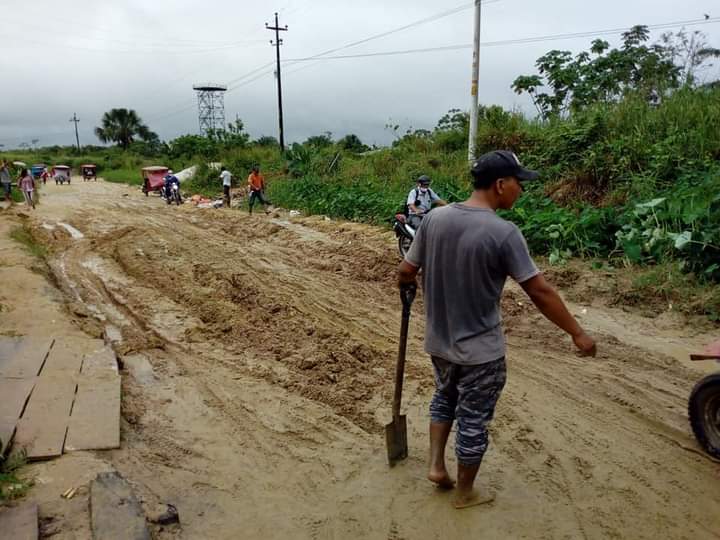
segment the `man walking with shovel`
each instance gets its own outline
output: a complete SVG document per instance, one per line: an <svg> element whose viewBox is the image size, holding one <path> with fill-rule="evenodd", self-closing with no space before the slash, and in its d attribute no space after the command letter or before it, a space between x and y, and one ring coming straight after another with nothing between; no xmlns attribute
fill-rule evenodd
<svg viewBox="0 0 720 540"><path fill-rule="evenodd" d="M488 443L487 428L506 380L505 343L499 308L503 287L508 276L518 282L541 312L551 321L569 334L582 355L595 356L596 346L570 313L557 293L546 281L529 254L526 243L518 227L496 215L496 209L510 209L522 192L522 182L536 180L538 173L523 168L513 152L495 151L482 156L472 164L471 171L474 191L468 200L435 210L425 218L399 271L400 290L415 287L417 273L422 267L426 317L425 349L431 356L435 372L436 390L430 406L430 467L428 478L442 488L454 488L455 482L450 478L445 465L445 448L453 422L457 420L456 452L458 463L455 508L463 508L492 501L495 497L489 492L472 488Z"/></svg>

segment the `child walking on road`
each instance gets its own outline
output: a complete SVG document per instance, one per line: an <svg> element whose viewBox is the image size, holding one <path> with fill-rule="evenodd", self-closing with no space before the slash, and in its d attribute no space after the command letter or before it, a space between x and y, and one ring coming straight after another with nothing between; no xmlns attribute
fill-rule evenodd
<svg viewBox="0 0 720 540"><path fill-rule="evenodd" d="M28 173L27 169L23 168L18 179L18 185L24 196L26 204L34 209L35 205L33 199L33 194L35 187L34 180L32 176Z"/></svg>

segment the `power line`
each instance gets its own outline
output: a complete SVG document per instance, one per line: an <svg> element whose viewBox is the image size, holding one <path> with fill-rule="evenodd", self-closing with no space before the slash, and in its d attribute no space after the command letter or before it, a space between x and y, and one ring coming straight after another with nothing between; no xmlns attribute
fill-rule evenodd
<svg viewBox="0 0 720 540"><path fill-rule="evenodd" d="M349 43L339 47L333 48L301 60L287 60L283 62L291 65L299 61L303 61L313 59L322 59L326 55L372 41L384 37L424 24L438 20L474 7L474 3L464 4L455 7L415 21L402 26ZM267 75L272 74L272 69L250 80L246 81L242 84L228 89L228 92L252 83ZM501 0L484 0L483 4L495 3ZM300 71L306 67L304 67L289 73Z"/></svg>
<svg viewBox="0 0 720 540"><path fill-rule="evenodd" d="M460 12L473 7L475 3L469 3L458 6L415 21L411 23L338 47L316 54L315 57L319 57L352 47L421 25L429 23ZM226 93L250 84L274 72L271 69L252 78L253 75L273 64L271 63L259 67L239 77L228 82L228 90ZM155 117L151 117L148 121L154 121L172 116L188 110L194 106L195 102L186 101L173 111ZM501 0L486 0L482 3L494 3ZM290 5L289 1L283 9L285 9ZM295 71L300 71L306 68L305 66ZM240 84L234 84L242 81L244 81ZM290 61L292 66L293 61Z"/></svg>
<svg viewBox="0 0 720 540"><path fill-rule="evenodd" d="M284 60L283 64L292 65L300 62L315 61L314 63L286 73L288 75L316 65L324 60L376 57L459 50L472 48L472 44L458 44L447 46L367 53L348 55L321 56L327 52L308 57ZM488 42L483 42L481 46L486 47L531 43L615 34L627 31L629 27L540 36ZM273 70L260 71L273 64L270 62L230 82L226 94L251 84L273 73ZM720 16L707 19L689 19L651 25L645 25L652 30L673 28L681 26L694 26L720 22ZM388 33L382 33L332 50L340 50L381 37ZM438 18L444 14L471 7L475 4L464 5L432 16ZM194 107L194 104L156 118L155 120L174 115ZM421 24L429 18L425 18L410 24ZM400 31L411 25L406 25L391 32Z"/></svg>
<svg viewBox="0 0 720 540"><path fill-rule="evenodd" d="M302 58L289 59L285 61L295 63L309 61L315 61L319 62L325 60L358 58L387 56L466 49L471 48L472 44L459 44L453 45L413 49L386 51L348 55L325 56L321 58L314 56ZM483 47L533 43L587 37L592 37L604 35L615 35L620 32L626 32L629 28L621 28L551 35L489 42L482 42ZM692 26L716 23L720 22L720 17L705 19L698 19L651 25L647 25L648 29L666 29L684 26Z"/></svg>
<svg viewBox="0 0 720 540"><path fill-rule="evenodd" d="M154 121L175 115L195 107L196 101L194 100L186 100L176 106L179 108L174 108L171 112L163 113L158 116L150 117L147 121ZM274 64L276 62L272 61L268 63L258 67L243 75L226 83L228 87L228 92L242 85L230 86L233 84L241 81L254 75L260 71ZM262 73L263 78L267 73Z"/></svg>
<svg viewBox="0 0 720 540"><path fill-rule="evenodd" d="M411 23L353 42L349 43L345 45L327 50L309 57L309 59L323 57L338 51L353 47L415 27L420 25L429 23L474 7L474 3L460 5L456 7L415 21ZM501 0L484 0L484 4L499 2Z"/></svg>
<svg viewBox="0 0 720 540"><path fill-rule="evenodd" d="M301 62L314 61L316 62L285 74L289 75L318 64L324 60L359 58L402 55L421 53L460 50L472 48L470 43L444 46L392 51L385 51L352 55L341 55L320 57L316 56L292 59L288 59L282 62L291 65ZM629 27L540 36L488 42L483 42L481 46L486 47L533 43L584 37L592 37L604 35L614 35L618 33L627 31ZM645 26L653 30L674 28L682 26L694 26L720 22L720 16L707 19L694 19L669 22ZM268 70L229 87L227 93L251 84L273 73L273 70ZM237 81L244 79L254 73L258 72L272 64L272 62L254 70L238 79ZM155 120L183 112L192 107L192 105L155 119Z"/></svg>

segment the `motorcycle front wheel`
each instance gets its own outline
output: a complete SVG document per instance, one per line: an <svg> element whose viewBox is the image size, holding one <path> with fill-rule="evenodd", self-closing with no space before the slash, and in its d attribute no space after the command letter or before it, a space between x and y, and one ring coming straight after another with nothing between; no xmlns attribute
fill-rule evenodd
<svg viewBox="0 0 720 540"><path fill-rule="evenodd" d="M410 249L412 243L412 239L404 235L398 235L398 246L401 257L404 258Z"/></svg>
<svg viewBox="0 0 720 540"><path fill-rule="evenodd" d="M720 458L720 372L705 377L696 384L689 399L688 413L692 429L697 440L707 453L716 458Z"/></svg>

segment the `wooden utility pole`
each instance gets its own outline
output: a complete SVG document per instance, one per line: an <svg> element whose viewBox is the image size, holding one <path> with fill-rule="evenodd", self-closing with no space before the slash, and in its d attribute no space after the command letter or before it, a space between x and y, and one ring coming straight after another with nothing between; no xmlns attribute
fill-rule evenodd
<svg viewBox="0 0 720 540"><path fill-rule="evenodd" d="M479 72L480 36L481 12L481 0L475 0L474 27L473 56L471 91L471 101L469 131L468 156L468 161L473 161L476 157L476 149L478 125L478 94Z"/></svg>
<svg viewBox="0 0 720 540"><path fill-rule="evenodd" d="M77 118L76 113L74 113L72 118L68 121L73 122L74 122L75 126L76 142L78 151L80 151L79 136L78 131L78 127L77 125L80 120Z"/></svg>
<svg viewBox="0 0 720 540"><path fill-rule="evenodd" d="M266 22L266 29L275 31L275 41L271 40L270 43L276 47L276 71L277 79L278 99L279 121L279 141L281 150L283 153L285 148L284 141L283 110L282 105L281 67L280 60L280 46L283 41L279 36L279 31L287 31L288 29L287 25L281 28L278 21L278 14L276 11L275 16L275 27L269 26Z"/></svg>

